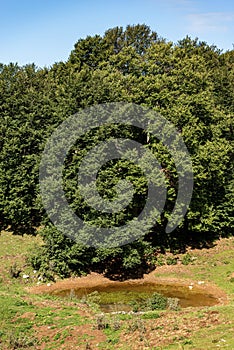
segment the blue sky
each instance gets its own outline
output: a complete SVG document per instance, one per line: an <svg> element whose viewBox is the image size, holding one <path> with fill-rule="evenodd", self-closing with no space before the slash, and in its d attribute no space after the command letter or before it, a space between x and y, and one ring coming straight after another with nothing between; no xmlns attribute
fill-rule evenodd
<svg viewBox="0 0 234 350"><path fill-rule="evenodd" d="M176 42L188 35L205 41L209 44L214 44L225 51L233 48L234 40L234 0L228 0L107 0L21 0L0 0L0 63L17 62L21 65L34 62L38 67L49 66L56 62L66 61L76 41L80 38L84 38L88 35L103 34L107 29L117 26L125 26L129 24L145 23L160 35L170 41Z"/></svg>

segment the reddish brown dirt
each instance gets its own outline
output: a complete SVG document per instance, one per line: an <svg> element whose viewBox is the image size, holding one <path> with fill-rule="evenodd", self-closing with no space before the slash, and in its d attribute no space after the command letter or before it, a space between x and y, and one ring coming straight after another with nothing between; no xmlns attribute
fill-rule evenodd
<svg viewBox="0 0 234 350"><path fill-rule="evenodd" d="M136 283L138 284L146 282L169 284L181 286L188 286L192 284L195 289L202 290L210 294L217 298L222 305L228 303L228 299L226 294L216 286L205 281L203 284L199 284L198 281L193 281L193 279L184 279L180 277L184 273L188 272L189 266L185 266L181 264L176 265L165 265L157 268L149 274L145 274L143 278L139 279L130 280L120 283ZM55 282L49 286L45 285L35 286L27 288L28 291L33 294L48 293L59 290L65 290L70 289L95 287L101 285L108 285L118 283L118 281L113 281L105 277L101 274L96 273L92 273L86 276L77 278L71 278ZM215 242L214 246L210 249L191 249L187 252L199 257L214 256L221 251L229 249L233 249L233 245L234 239L228 239L224 238ZM178 278L166 277L159 277L162 275L168 275L173 274L178 276Z"/></svg>
<svg viewBox="0 0 234 350"><path fill-rule="evenodd" d="M93 329L91 325L87 324L89 325L81 326L65 327L58 332L56 328L45 326L35 327L36 334L41 344L35 348L38 350L42 350L47 349L48 343L53 344L54 347L57 343L57 348L62 350L62 349L66 350L75 349L97 349L98 344L106 340L106 337L103 332L97 329ZM57 341L56 337L58 333L62 335L60 337ZM66 331L66 336L62 336Z"/></svg>
<svg viewBox="0 0 234 350"><path fill-rule="evenodd" d="M211 328L223 323L217 311L207 311L200 317L189 315L189 311L183 311L178 314L176 313L167 313L163 315L158 319L150 320L147 322L141 322L131 321L127 329L121 334L118 346L120 347L124 345L128 348L134 350L149 349L158 348L162 349L166 346L172 343L176 344L178 341L188 339L191 337L191 333L199 330L204 327L208 327Z"/></svg>
<svg viewBox="0 0 234 350"><path fill-rule="evenodd" d="M186 271L187 267L175 265L176 266L164 266L160 267L153 271L149 274L145 275L142 279L130 280L122 282L120 283L124 284L141 284L145 282L151 282L157 284L161 284L179 286L185 286L189 287L192 283L193 287L193 290L202 291L206 292L211 295L218 299L220 303L224 304L228 302L226 294L216 286L206 282L199 286L199 282L195 282L191 279L192 280L184 280L180 278L164 277L157 277L157 274L172 272L178 272L178 269ZM78 288L84 288L96 287L102 285L114 285L120 282L116 281L112 281L100 274L92 273L86 276L78 278L71 278L60 281L50 285L51 286L44 285L29 287L26 289L31 293L36 294L49 293L57 291L77 289Z"/></svg>
<svg viewBox="0 0 234 350"><path fill-rule="evenodd" d="M193 313L193 309L189 308L176 312L169 311L161 314L160 318L149 320L142 320L137 316L130 320L120 321L120 325L125 325L119 336L119 342L113 348L118 349L122 348L135 350L152 349L157 347L163 348L171 343L175 344L190 338L193 333L203 328L209 328L210 330L220 324L229 323L216 311L202 308L196 308L197 311ZM79 307L79 314L87 317L91 320L91 324L86 324L82 326L64 327L64 329L49 328L44 325L35 328L36 333L41 342L35 349L42 350L46 349L46 344L57 345L59 349L85 349L99 349L98 344L105 342L106 349L108 348L107 337L102 330L97 329L97 324L90 309L83 305ZM191 285L218 298L220 303L224 304L228 303L228 299L225 293L216 286L211 284L206 281L202 284L192 279L184 279L181 277L189 271L189 266L178 264L169 266L165 265L160 267L138 280L130 280L120 283L142 283L146 281L151 282L187 286ZM44 285L29 287L26 289L30 292L26 298L30 298L30 294L37 294L60 290L73 289L87 287L87 288L102 285L114 284L119 282L112 281L100 274L92 273L90 275L78 278L72 278L56 282L50 286ZM218 242L212 249L192 250L191 253L197 256L208 256L217 254L221 249L229 249L229 241L224 239ZM38 301L38 306L50 306L55 309L61 308L61 301ZM68 334L64 339L64 344L61 344L61 339L55 340L57 333L61 333L66 330ZM161 277L161 275L168 276L175 275L179 278L165 277ZM22 315L26 317L33 317L33 315ZM67 300L65 304L73 303Z"/></svg>

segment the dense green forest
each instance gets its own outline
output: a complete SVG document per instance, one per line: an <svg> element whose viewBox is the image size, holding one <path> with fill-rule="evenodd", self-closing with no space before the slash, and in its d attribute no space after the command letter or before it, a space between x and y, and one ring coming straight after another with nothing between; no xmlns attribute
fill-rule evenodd
<svg viewBox="0 0 234 350"><path fill-rule="evenodd" d="M0 65L0 230L12 230L16 234L41 233L44 243L31 258L32 264L49 278L54 275L67 276L72 274L96 270L109 272L124 271L128 273L155 264L156 253L169 249L173 251L183 250L189 245L198 245L221 236L232 235L234 226L233 213L234 206L233 153L234 74L234 51L222 52L216 47L187 37L175 44L160 37L145 25L110 28L103 36L97 35L78 40L67 61L55 63L51 68L37 68L33 63L22 67L16 64ZM100 170L99 192L110 199L115 196L113 186L123 177L133 182L136 193L135 199L125 212L114 217L94 215L76 191L76 174L85 151L106 138L118 135L140 141L156 155L166 175L167 191L167 201L159 221L145 236L131 243L116 248L88 247L70 239L57 230L47 217L41 201L39 187L39 164L47 139L61 122L81 109L95 105L110 102L129 102L148 107L159 113L172 123L181 134L191 156L194 175L194 189L191 204L183 221L174 232L166 234L165 229L176 195L177 187L177 176L173 160L160 142L153 138L145 142L145 136L132 128L124 128L117 130L114 126L105 131L101 128L88 133L78 140L67 156L63 178L66 195L72 208L87 221L99 222L103 225L121 225L122 220L129 220L144 206L147 190L143 175L137 166L121 159L110 162ZM121 169L121 174L116 170Z"/></svg>

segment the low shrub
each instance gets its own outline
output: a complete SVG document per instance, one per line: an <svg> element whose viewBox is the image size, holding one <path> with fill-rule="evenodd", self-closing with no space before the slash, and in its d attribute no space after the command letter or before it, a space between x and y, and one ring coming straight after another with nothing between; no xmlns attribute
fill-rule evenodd
<svg viewBox="0 0 234 350"><path fill-rule="evenodd" d="M169 265L176 265L177 263L177 258L171 257L170 256L166 258L166 264Z"/></svg>
<svg viewBox="0 0 234 350"><path fill-rule="evenodd" d="M160 318L160 314L152 311L153 312L148 312L141 315L141 318L144 319L155 319Z"/></svg>
<svg viewBox="0 0 234 350"><path fill-rule="evenodd" d="M188 253L183 256L181 261L183 265L187 265L191 263L192 261L192 256Z"/></svg>
<svg viewBox="0 0 234 350"><path fill-rule="evenodd" d="M13 350L15 349L16 350L20 349L27 348L35 347L39 342L37 338L26 336L20 336L13 333L11 333L9 339L9 348Z"/></svg>
<svg viewBox="0 0 234 350"><path fill-rule="evenodd" d="M11 278L18 278L21 272L21 270L17 265L15 262L11 267L10 265L10 268L9 273Z"/></svg>
<svg viewBox="0 0 234 350"><path fill-rule="evenodd" d="M158 293L153 293L152 297L147 300L147 305L150 310L163 310L167 308L167 298L162 295Z"/></svg>
<svg viewBox="0 0 234 350"><path fill-rule="evenodd" d="M103 330L109 328L109 323L107 319L106 315L102 314L100 316L99 314L96 318L96 328L99 330Z"/></svg>

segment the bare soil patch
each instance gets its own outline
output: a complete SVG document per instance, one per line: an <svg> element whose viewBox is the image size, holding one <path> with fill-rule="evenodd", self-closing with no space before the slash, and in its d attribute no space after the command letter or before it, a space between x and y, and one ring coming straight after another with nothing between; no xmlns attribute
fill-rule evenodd
<svg viewBox="0 0 234 350"><path fill-rule="evenodd" d="M54 347L56 344L58 349L68 350L73 349L97 349L98 344L106 340L106 336L102 331L92 328L92 325L65 327L59 330L55 329L52 327L44 326L34 327L38 340L39 338L40 345L37 345L36 350L43 350L47 348L48 343L53 344Z"/></svg>
<svg viewBox="0 0 234 350"><path fill-rule="evenodd" d="M190 335L204 327L208 327L211 329L222 323L219 313L216 311L206 311L199 317L190 315L188 311L182 311L178 313L167 312L158 319L152 320L149 321L142 326L138 324L138 329L134 330L134 324L121 334L119 346L124 345L130 349L136 350L143 349L152 349L155 347L163 347L173 343L175 344L182 340L186 341L192 336Z"/></svg>
<svg viewBox="0 0 234 350"><path fill-rule="evenodd" d="M226 294L220 289L216 286L210 283L203 281L185 280L181 278L163 277L157 277L157 273L162 274L160 273L171 271L175 272L182 269L188 269L188 266L164 266L160 267L148 274L144 275L144 277L140 279L137 279L120 282L118 281L113 281L105 277L101 274L96 273L92 273L86 276L78 278L72 278L66 279L49 285L44 285L29 287L26 289L31 293L35 294L52 293L67 290L73 290L81 288L93 288L101 286L116 286L120 284L123 285L139 285L148 282L156 284L161 284L171 286L183 286L187 288L192 288L194 291L206 293L210 295L217 299L220 304L224 304L228 303L228 299Z"/></svg>
<svg viewBox="0 0 234 350"><path fill-rule="evenodd" d="M28 287L27 291L34 294L49 293L56 291L61 291L70 289L87 288L97 287L101 285L104 286L119 284L143 284L144 282L148 282L168 285L181 286L185 286L189 288L192 286L193 290L202 291L205 293L209 294L218 299L220 304L228 304L228 299L227 294L215 285L206 281L197 281L193 280L191 272L191 279L186 279L179 277L190 270L190 266L188 265L176 264L178 265L165 265L157 267L157 268L149 273L144 275L143 278L137 279L131 279L121 282L116 280L114 281L104 276L104 274L94 273L94 272L86 276L66 279L49 284L51 285L43 284L38 286ZM189 249L187 253L191 253L196 256L209 257L215 256L222 251L233 248L234 239L227 239L223 238L215 242L212 248L196 249ZM172 274L179 276L177 278L171 277L161 277L161 275L169 275Z"/></svg>

